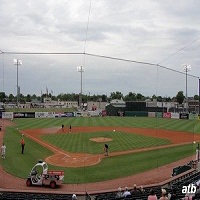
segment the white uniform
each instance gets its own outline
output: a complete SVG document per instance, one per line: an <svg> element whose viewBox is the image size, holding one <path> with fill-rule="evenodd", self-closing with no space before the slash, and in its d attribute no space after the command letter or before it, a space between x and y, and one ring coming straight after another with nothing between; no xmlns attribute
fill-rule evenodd
<svg viewBox="0 0 200 200"><path fill-rule="evenodd" d="M5 159L6 148L5 143L3 146L2 144L1 150L1 154L3 159Z"/></svg>
<svg viewBox="0 0 200 200"><path fill-rule="evenodd" d="M200 159L200 150L198 148L196 151L196 161L199 161Z"/></svg>

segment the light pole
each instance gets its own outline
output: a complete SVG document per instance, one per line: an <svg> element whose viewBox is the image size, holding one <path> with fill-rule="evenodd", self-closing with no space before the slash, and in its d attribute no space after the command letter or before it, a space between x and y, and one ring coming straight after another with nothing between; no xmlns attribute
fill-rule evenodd
<svg viewBox="0 0 200 200"><path fill-rule="evenodd" d="M191 69L191 66L189 65L184 65L184 70L186 74L186 113L188 113L188 101L187 88L187 77L188 73Z"/></svg>
<svg viewBox="0 0 200 200"><path fill-rule="evenodd" d="M18 84L18 66L20 65L22 65L22 61L18 59L14 59L14 65L16 65L17 67L17 107L19 107L19 91L20 93L19 89L20 91Z"/></svg>
<svg viewBox="0 0 200 200"><path fill-rule="evenodd" d="M77 71L81 73L81 91L79 97L79 106L81 109L82 111L82 86L83 85L82 81L83 83L82 79L82 75L85 70L85 68L81 66L78 66L77 69Z"/></svg>
<svg viewBox="0 0 200 200"><path fill-rule="evenodd" d="M198 113L200 117L200 77L199 79L199 110Z"/></svg>

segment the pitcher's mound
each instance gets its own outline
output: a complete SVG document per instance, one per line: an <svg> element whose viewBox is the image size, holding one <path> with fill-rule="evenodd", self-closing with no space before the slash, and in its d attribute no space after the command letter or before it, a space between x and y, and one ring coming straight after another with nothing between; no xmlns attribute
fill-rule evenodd
<svg viewBox="0 0 200 200"><path fill-rule="evenodd" d="M105 142L108 142L114 140L112 138L100 137L96 138L92 138L89 140L96 142L103 142L101 143Z"/></svg>

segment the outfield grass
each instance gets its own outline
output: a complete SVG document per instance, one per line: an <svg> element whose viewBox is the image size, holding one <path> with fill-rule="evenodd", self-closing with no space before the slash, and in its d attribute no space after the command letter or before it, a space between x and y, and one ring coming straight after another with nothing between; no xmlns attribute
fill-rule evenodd
<svg viewBox="0 0 200 200"><path fill-rule="evenodd" d="M17 123L18 128L22 129L43 128L51 127L56 126L60 126L60 128L62 123L66 126L72 125L72 129L75 126L109 126L118 127L116 126L125 127L133 127L146 128L161 129L179 131L183 131L195 133L200 133L200 121L198 120L189 120L169 119L159 118L137 117L90 117L86 118L80 117L74 117L70 118L58 118L46 119L48 118L40 119L16 119L13 121Z"/></svg>
<svg viewBox="0 0 200 200"><path fill-rule="evenodd" d="M17 126L21 130L25 129L53 127L56 126L61 126L62 122L66 126L72 125L72 129L75 126L115 126L136 127L173 130L178 131L188 131L194 133L199 133L200 125L199 121L191 120L184 120L149 118L125 117L124 118L118 117L107 117L103 118L67 118L45 119L15 119L16 127L7 127L4 141L7 147L6 159L0 161L0 163L7 172L14 175L25 179L31 169L37 161L39 159L43 159L53 154L50 151L30 139L26 138L25 154L21 156L21 148L20 144L21 134L16 130ZM66 175L65 179L65 183L84 183L108 180L131 175L146 171L184 158L193 155L195 152L196 147L193 143L189 145L186 145L170 148L126 155L114 157L109 157L104 159L98 164L93 166L80 168L65 168L53 166L49 166L50 169L63 169ZM134 137L128 139L131 141L128 146L131 147L131 142L135 136L135 134L129 134L129 136L125 136L123 132L118 132L119 136L124 138L128 137ZM83 133L80 137L81 139L85 135L89 135L86 137L90 137L90 133ZM84 144L83 139L79 140ZM146 137L143 143L146 143ZM65 149L69 147L61 147ZM101 134L106 134L105 132Z"/></svg>

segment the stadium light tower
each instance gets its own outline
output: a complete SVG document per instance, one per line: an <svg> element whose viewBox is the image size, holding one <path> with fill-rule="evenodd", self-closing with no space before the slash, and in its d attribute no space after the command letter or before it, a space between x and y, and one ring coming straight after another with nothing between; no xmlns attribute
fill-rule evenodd
<svg viewBox="0 0 200 200"><path fill-rule="evenodd" d="M19 107L19 91L20 93L19 89L20 91L18 84L18 66L23 65L22 64L22 61L18 59L14 59L14 65L16 65L17 67L17 107Z"/></svg>
<svg viewBox="0 0 200 200"><path fill-rule="evenodd" d="M81 76L81 91L79 97L79 106L81 109L82 111L82 88L83 84L82 81L83 83L82 79L83 73L85 70L85 68L81 66L78 66L77 68L77 72L80 72Z"/></svg>
<svg viewBox="0 0 200 200"><path fill-rule="evenodd" d="M187 80L188 72L191 71L191 66L189 65L184 65L184 70L186 74L186 113L188 113L188 101L187 88Z"/></svg>

